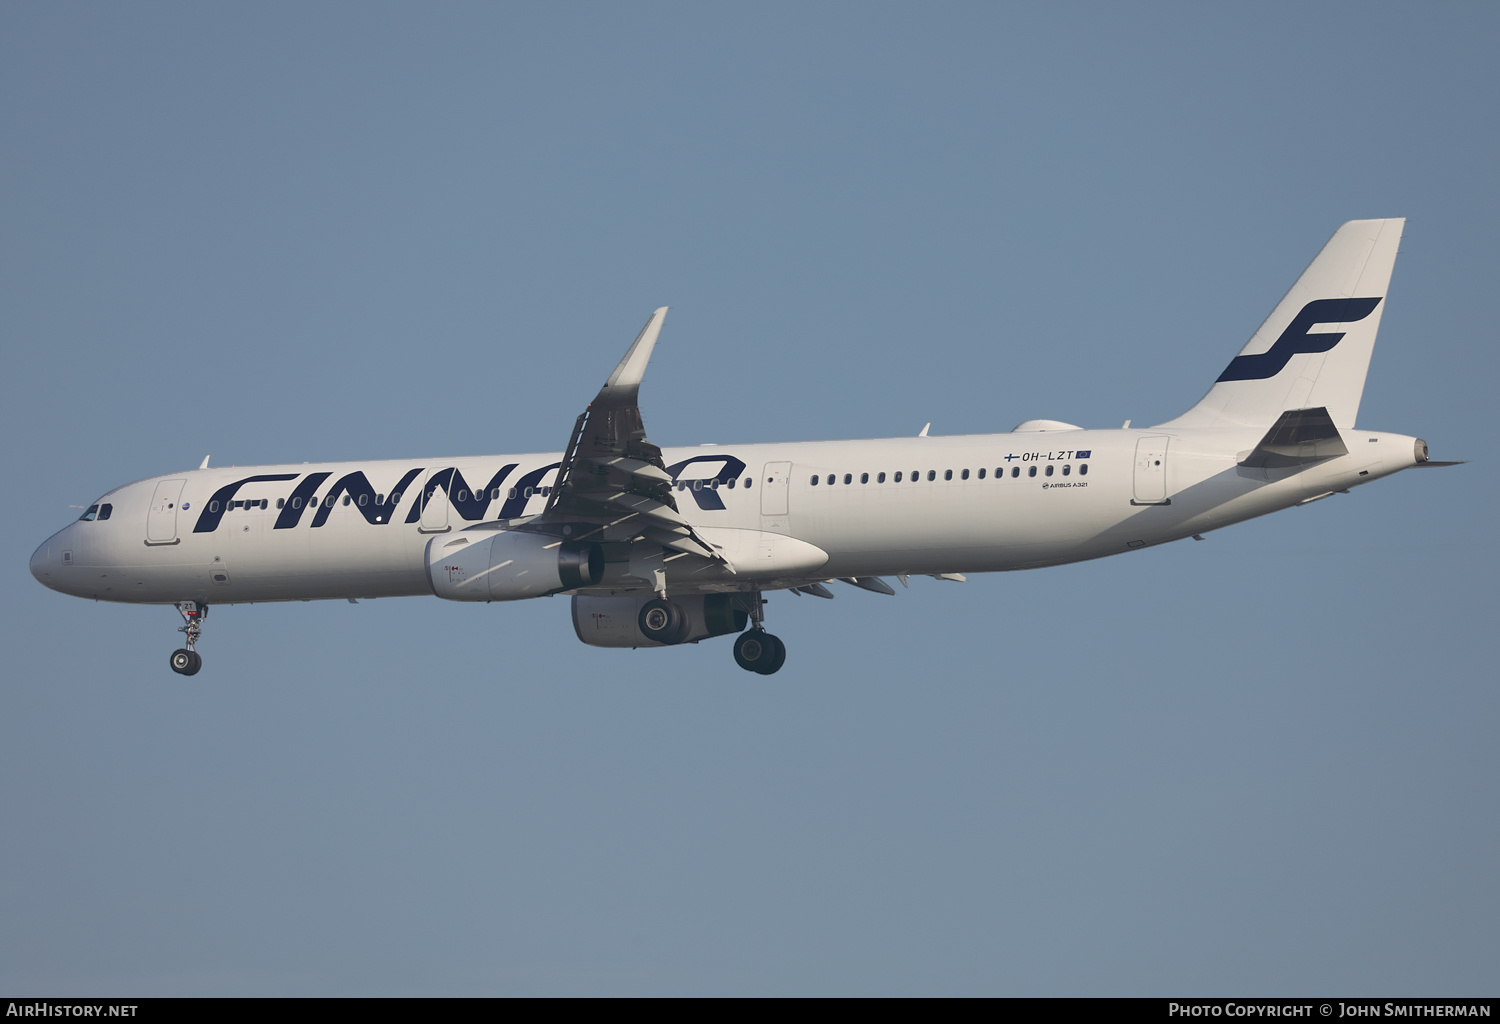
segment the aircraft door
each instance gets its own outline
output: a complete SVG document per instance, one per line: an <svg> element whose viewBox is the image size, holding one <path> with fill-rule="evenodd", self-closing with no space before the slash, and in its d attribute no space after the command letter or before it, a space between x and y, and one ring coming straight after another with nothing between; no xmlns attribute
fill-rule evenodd
<svg viewBox="0 0 1500 1024"><path fill-rule="evenodd" d="M765 464L760 482L761 492L761 512L763 516L787 516L789 506L788 496L791 462L773 462Z"/></svg>
<svg viewBox="0 0 1500 1024"><path fill-rule="evenodd" d="M424 533L437 533L449 531L449 515L450 503L448 491L452 484L453 472L450 468L428 473L424 480L419 499L422 503L419 532ZM433 478L439 478L437 485L432 487Z"/></svg>
<svg viewBox="0 0 1500 1024"><path fill-rule="evenodd" d="M1157 435L1140 438L1136 447L1133 481L1133 505L1160 505L1171 504L1167 496L1166 473L1169 437Z"/></svg>
<svg viewBox="0 0 1500 1024"><path fill-rule="evenodd" d="M175 544L178 539L176 535L177 514L180 503L180 496L185 483L184 479L160 481L156 487L148 513L146 528L146 544Z"/></svg>

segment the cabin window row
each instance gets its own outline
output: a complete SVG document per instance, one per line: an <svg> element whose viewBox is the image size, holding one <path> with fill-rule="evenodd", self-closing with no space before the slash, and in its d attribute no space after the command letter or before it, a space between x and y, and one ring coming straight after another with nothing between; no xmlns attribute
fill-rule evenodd
<svg viewBox="0 0 1500 1024"><path fill-rule="evenodd" d="M841 482L846 485L855 483L855 473L835 474L831 473L826 475L814 474L808 479L811 486L827 485L831 486ZM890 475L893 483L900 483L905 479L914 483L923 480L923 471L912 471L908 476L902 471L897 471ZM1062 462L1061 467L1061 476L1068 476L1072 474L1074 463ZM1057 463L1045 464L1043 476L1052 477L1057 470ZM1022 475L1022 466L1014 465L1009 468L1008 477L1017 478ZM997 467L994 471L994 478L998 480L1007 477L1007 467ZM955 470L942 470L942 480L949 481L955 480ZM871 473L865 472L858 475L858 483L867 484L871 482ZM958 480L969 480L972 472L966 468L958 471ZM1027 477L1038 476L1038 464L1032 464L1027 467ZM937 481L938 470L927 470L924 477L928 481ZM989 474L986 467L976 470L976 479L985 480ZM886 472L878 472L873 479L877 483L884 483L888 480ZM1085 477L1088 472L1088 463L1078 463L1078 474Z"/></svg>
<svg viewBox="0 0 1500 1024"><path fill-rule="evenodd" d="M510 488L503 491L506 498L542 496L550 496L553 489L550 485L540 487ZM227 510L248 509L268 509L269 499L237 500L228 502ZM369 506L372 496L368 493L356 495L342 495L342 505ZM289 504L294 509L300 509L304 503L304 499L298 495L289 500L285 498L276 498L276 509L283 509ZM455 501L464 502L470 501L471 495L467 489L460 489L453 497ZM389 497L389 505L400 505L403 496L402 492L394 492ZM375 506L387 505L387 495L377 494L372 497ZM320 500L316 495L305 499L308 508L317 508ZM501 500L502 488L493 488L489 495L489 500ZM220 504L217 500L209 503L209 511L215 513L219 512ZM484 500L484 493L475 491L472 496L473 500ZM324 504L339 499L324 497Z"/></svg>
<svg viewBox="0 0 1500 1024"><path fill-rule="evenodd" d="M705 487L716 490L722 486L728 489L735 489L739 482L737 478L732 478L722 483L717 477L709 479L679 480L675 482L675 486L678 491L683 491L688 489L701 490ZM746 489L752 488L752 477L746 477L741 485Z"/></svg>

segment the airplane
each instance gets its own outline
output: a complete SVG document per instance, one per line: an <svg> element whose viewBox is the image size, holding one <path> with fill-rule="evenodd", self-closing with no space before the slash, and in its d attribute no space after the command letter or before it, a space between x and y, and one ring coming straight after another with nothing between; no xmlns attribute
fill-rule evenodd
<svg viewBox="0 0 1500 1024"><path fill-rule="evenodd" d="M1405 220L1355 220L1341 226L1201 400L1178 417L1148 428L1086 429L1055 420L1029 419L1008 433L808 442L661 449L647 440L637 395L668 309L657 308L575 426L562 453L216 468L207 465L131 483L107 492L34 552L29 567L41 584L66 594L97 600L175 605L186 645L171 654L171 669L189 677L202 667L197 648L210 605L431 595L448 600L496 602L569 594L577 638L600 647L665 647L733 634L733 658L744 669L768 676L783 667L787 648L763 626L767 591L831 597L835 581L882 594L896 594L884 577L964 580L964 573L1041 568L1145 549L1341 493L1405 469L1459 464L1431 460L1425 440L1355 428L1355 420Z"/></svg>

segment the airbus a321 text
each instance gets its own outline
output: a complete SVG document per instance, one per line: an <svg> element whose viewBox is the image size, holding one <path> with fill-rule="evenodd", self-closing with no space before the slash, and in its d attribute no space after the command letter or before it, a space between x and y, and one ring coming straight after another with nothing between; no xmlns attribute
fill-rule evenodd
<svg viewBox="0 0 1500 1024"><path fill-rule="evenodd" d="M1093 430L1051 420L1028 420L1009 433L661 449L648 441L636 395L667 309L656 310L576 425L563 453L233 468L198 467L112 489L36 550L29 565L38 581L62 593L99 600L176 605L186 643L170 657L173 670L191 676L202 666L196 647L211 604L432 595L455 601L506 601L569 593L575 632L584 643L609 647L669 646L733 633L738 665L768 675L782 666L786 647L763 628L764 593L778 589L831 598L835 580L887 595L896 592L883 578L922 574L961 581L963 573L1040 568L1151 547L1329 496L1405 469L1439 465L1415 437L1355 429L1356 416L1404 221L1384 218L1343 224L1198 404L1153 428Z"/></svg>

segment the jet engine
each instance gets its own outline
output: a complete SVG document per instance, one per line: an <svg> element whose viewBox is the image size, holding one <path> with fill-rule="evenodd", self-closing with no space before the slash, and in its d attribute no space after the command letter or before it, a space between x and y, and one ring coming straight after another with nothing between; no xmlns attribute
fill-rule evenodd
<svg viewBox="0 0 1500 1024"><path fill-rule="evenodd" d="M434 594L445 599L472 601L502 601L536 597L595 584L602 578L605 565L603 550L598 544L573 541L538 533L507 530L489 533L466 531L453 536L439 536L429 542L426 553L427 575Z"/></svg>
<svg viewBox="0 0 1500 1024"><path fill-rule="evenodd" d="M576 635L586 644L603 647L655 647L664 645L647 637L640 629L640 614L644 605L654 599L653 593L633 596L600 597L574 594L572 601L572 614ZM682 643L743 631L748 621L746 598L738 593L676 596L671 599L687 616L688 627Z"/></svg>

